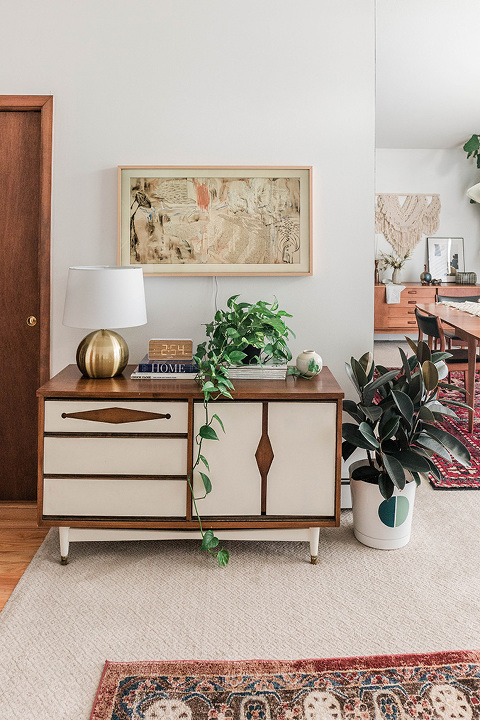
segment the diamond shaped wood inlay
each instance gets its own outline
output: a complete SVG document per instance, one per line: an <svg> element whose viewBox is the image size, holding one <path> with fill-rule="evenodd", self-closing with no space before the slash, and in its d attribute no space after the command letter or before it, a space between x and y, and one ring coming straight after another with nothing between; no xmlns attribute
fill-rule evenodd
<svg viewBox="0 0 480 720"><path fill-rule="evenodd" d="M260 474L262 478L266 478L274 458L274 454L268 434L265 430L260 439L255 455Z"/></svg>
<svg viewBox="0 0 480 720"><path fill-rule="evenodd" d="M62 413L62 418L72 418L90 421L117 424L160 419L170 419L171 415L169 413L165 414L149 412L126 408L112 407L110 408L105 408L72 413Z"/></svg>

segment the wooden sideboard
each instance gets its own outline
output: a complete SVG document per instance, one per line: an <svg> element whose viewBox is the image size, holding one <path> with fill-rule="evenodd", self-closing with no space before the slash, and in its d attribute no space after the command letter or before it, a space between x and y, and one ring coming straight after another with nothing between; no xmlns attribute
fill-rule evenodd
<svg viewBox="0 0 480 720"><path fill-rule="evenodd" d="M415 318L415 303L428 303L435 302L438 294L460 297L475 295L480 295L480 285L457 285L449 283L441 286L424 286L420 283L404 282L405 288L400 295L400 303L392 304L386 304L386 289L384 284L375 284L374 314L374 333L396 333L417 332L417 326Z"/></svg>
<svg viewBox="0 0 480 720"><path fill-rule="evenodd" d="M38 525L44 527L59 526L61 562L67 563L70 541L91 540L200 538L187 477L192 471L196 434L204 419L203 396L194 380L130 380L131 365L120 378L90 380L81 376L76 366L69 366L39 389L39 450ZM311 380L289 378L284 381L236 381L234 399L214 402L215 410L224 422L226 433L219 431L220 441L206 441L204 451L210 465L213 491L197 503L204 529L212 528L221 539L308 540L312 564L316 564L320 527L339 526L342 391L327 367ZM195 495L204 495L195 472L193 479Z"/></svg>

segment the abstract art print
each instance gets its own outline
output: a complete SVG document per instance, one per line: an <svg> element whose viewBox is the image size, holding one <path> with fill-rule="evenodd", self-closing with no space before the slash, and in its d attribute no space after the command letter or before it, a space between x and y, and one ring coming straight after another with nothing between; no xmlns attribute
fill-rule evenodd
<svg viewBox="0 0 480 720"><path fill-rule="evenodd" d="M311 167L173 167L119 167L119 265L142 266L146 275L312 275L311 188Z"/></svg>

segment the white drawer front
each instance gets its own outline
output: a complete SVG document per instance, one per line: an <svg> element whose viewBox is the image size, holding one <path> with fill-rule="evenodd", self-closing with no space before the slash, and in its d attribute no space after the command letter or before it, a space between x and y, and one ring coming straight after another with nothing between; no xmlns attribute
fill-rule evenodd
<svg viewBox="0 0 480 720"><path fill-rule="evenodd" d="M335 499L336 427L336 403L287 403L269 403L268 416L269 435L274 455L267 482L267 515L333 516Z"/></svg>
<svg viewBox="0 0 480 720"><path fill-rule="evenodd" d="M140 433L186 433L188 422L188 402L166 402L160 401L144 402L116 401L118 400L102 401L46 400L45 405L45 419L44 428L46 432L94 432L125 433L129 432ZM145 413L170 415L170 418L145 419ZM62 417L63 414L67 415L82 413L84 417ZM96 419L99 412L104 417L103 421ZM133 419L127 422L119 421L127 418L131 415Z"/></svg>
<svg viewBox="0 0 480 720"><path fill-rule="evenodd" d="M186 509L186 481L167 480L131 479L46 478L44 482L43 515L56 515L77 516L166 517L170 516L185 517Z"/></svg>
<svg viewBox="0 0 480 720"><path fill-rule="evenodd" d="M187 440L182 438L138 438L112 437L108 438L62 437L45 437L44 442L44 474L96 474L182 475L187 475Z"/></svg>

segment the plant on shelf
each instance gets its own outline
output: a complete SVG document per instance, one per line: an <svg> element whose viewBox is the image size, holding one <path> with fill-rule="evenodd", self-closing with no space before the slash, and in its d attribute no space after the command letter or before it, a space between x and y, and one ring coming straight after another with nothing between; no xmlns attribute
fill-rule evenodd
<svg viewBox="0 0 480 720"><path fill-rule="evenodd" d="M467 154L467 159L473 156L476 160L477 168L480 168L480 154L479 156L480 148L480 136L477 134L473 134L469 140L464 144L463 149Z"/></svg>
<svg viewBox="0 0 480 720"><path fill-rule="evenodd" d="M469 468L471 459L468 449L453 435L438 425L444 416L457 417L451 406L468 407L465 403L438 398L438 388L458 388L440 380L448 373L444 360L452 355L445 352L432 352L425 342L416 343L406 338L414 354L409 357L399 348L403 368L390 370L382 366L375 366L372 353L366 353L358 360L352 357L350 363L346 363L346 371L359 397L359 401L345 400L343 406L354 421L342 424L342 456L346 461L358 447L366 451L366 461L355 463L351 475L353 479L352 490L355 526L355 500L353 488L365 490L365 485L377 486L377 492L368 489L375 502L374 516L385 524L383 514L399 512L393 497L412 484L412 492L429 473L441 480L441 473L431 458L435 453L449 464L454 460ZM395 531L400 524L399 516L391 514L390 528ZM373 531L360 534L373 538ZM402 499L401 503L406 508L414 502L406 503ZM385 547L375 543L373 547ZM355 527L355 535L360 538ZM393 544L387 547L402 546Z"/></svg>
<svg viewBox="0 0 480 720"><path fill-rule="evenodd" d="M393 252L387 253L380 252L379 264L380 270L385 270L389 267L393 269L394 275L398 273L404 266L407 261L411 258L412 250L406 252L403 256L399 256Z"/></svg>
<svg viewBox="0 0 480 720"><path fill-rule="evenodd" d="M252 304L238 301L239 294L227 299L227 310L217 310L213 320L206 324L206 340L198 345L193 359L199 368L197 378L202 390L205 419L196 436L196 454L191 471L187 479L192 493L192 499L202 538L202 548L214 556L220 566L225 566L229 559L229 552L220 545L219 540L211 529L204 530L196 501L206 497L212 490L209 464L203 452L203 443L207 440L218 441L218 426L225 433L224 425L217 413L210 415L210 402L222 398L232 399L233 384L229 376L229 367L243 362L251 356L250 362L267 362L271 360L287 362L292 356L287 344L289 336L294 334L284 320L292 315L280 309L276 298L272 304L262 300ZM193 485L193 473L197 469L203 484L203 495L195 497Z"/></svg>

